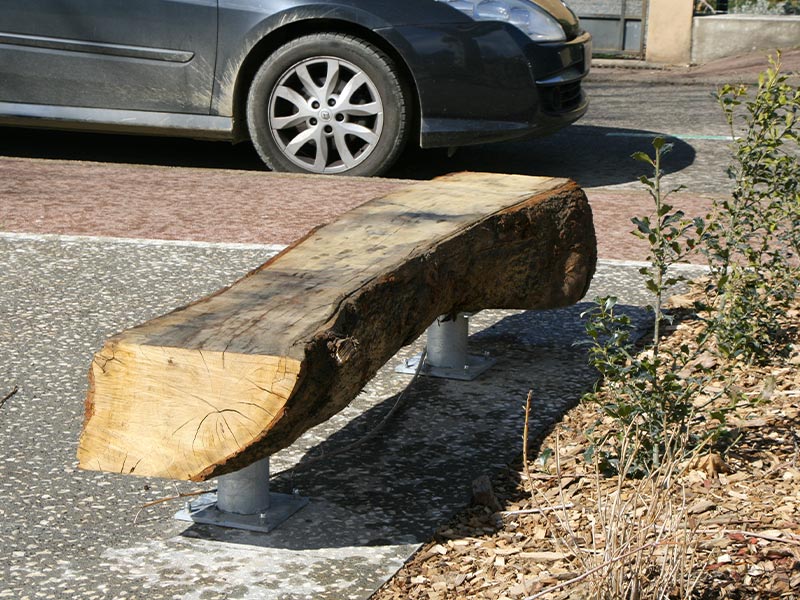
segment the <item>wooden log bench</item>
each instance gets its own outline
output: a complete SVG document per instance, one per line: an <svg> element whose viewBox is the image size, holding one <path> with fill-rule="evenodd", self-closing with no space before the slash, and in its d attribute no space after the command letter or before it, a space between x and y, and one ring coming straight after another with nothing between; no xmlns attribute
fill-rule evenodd
<svg viewBox="0 0 800 600"><path fill-rule="evenodd" d="M111 337L92 360L78 459L84 469L198 481L237 471L291 444L305 431L339 412L401 347L414 341L439 315L490 308L543 309L575 304L585 294L596 265L596 244L590 207L582 190L570 180L521 176L463 173L409 186L370 201L311 233L229 287L165 315Z"/></svg>

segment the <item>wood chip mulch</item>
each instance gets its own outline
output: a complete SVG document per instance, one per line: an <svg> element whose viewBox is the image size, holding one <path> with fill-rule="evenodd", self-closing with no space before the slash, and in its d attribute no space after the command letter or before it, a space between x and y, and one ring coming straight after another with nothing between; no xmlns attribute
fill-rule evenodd
<svg viewBox="0 0 800 600"><path fill-rule="evenodd" d="M495 600L612 598L636 572L643 583L620 598L730 598L735 599L800 598L800 371L800 339L797 335L800 313L790 310L785 323L792 336L791 354L762 367L736 365L734 385L746 400L730 417L728 439L736 442L726 451L706 448L668 477L634 481L603 477L583 457L589 443L586 432L599 421L595 406L581 403L542 439L529 441L528 478L521 459L491 480L487 497L486 485L479 485L478 501L443 527L373 596L373 600L480 598ZM696 339L700 321L688 317L673 329L669 344ZM595 428L595 433L614 424L606 420Z"/></svg>

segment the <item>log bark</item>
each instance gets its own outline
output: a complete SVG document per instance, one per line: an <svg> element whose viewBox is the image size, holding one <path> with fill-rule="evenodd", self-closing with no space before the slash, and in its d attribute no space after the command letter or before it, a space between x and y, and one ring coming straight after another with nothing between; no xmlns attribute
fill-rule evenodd
<svg viewBox="0 0 800 600"><path fill-rule="evenodd" d="M236 470L291 444L301 433L339 412L401 347L414 341L438 315L489 308L545 309L573 304L584 296L596 266L596 244L590 208L581 188L567 179L464 173L410 186L369 202L318 229L226 289L110 338L91 362L84 428L77 453L81 468L198 481Z"/></svg>

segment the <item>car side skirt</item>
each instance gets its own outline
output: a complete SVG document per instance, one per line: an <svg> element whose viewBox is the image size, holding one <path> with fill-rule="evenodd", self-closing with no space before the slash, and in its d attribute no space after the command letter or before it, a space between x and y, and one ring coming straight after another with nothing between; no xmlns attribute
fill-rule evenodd
<svg viewBox="0 0 800 600"><path fill-rule="evenodd" d="M423 118L421 123L420 140L421 147L428 148L469 145L485 143L505 141L527 136L531 130L528 123L477 120L453 118Z"/></svg>
<svg viewBox="0 0 800 600"><path fill-rule="evenodd" d="M0 125L12 126L91 131L109 133L132 133L146 135L160 135L206 139L232 140L233 134L233 121L231 117L203 115L78 107L58 106L0 102Z"/></svg>

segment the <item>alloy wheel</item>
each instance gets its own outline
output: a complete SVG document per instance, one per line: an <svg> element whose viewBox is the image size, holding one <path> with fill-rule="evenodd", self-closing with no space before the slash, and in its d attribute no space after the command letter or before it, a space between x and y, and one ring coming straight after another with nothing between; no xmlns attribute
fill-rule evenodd
<svg viewBox="0 0 800 600"><path fill-rule="evenodd" d="M316 173L335 173L349 170L364 161L376 147L383 129L384 107L376 85L364 71L349 61L334 57L315 57L298 63L287 70L279 79L271 94L269 102L269 125L273 138L286 158L303 169Z"/></svg>

